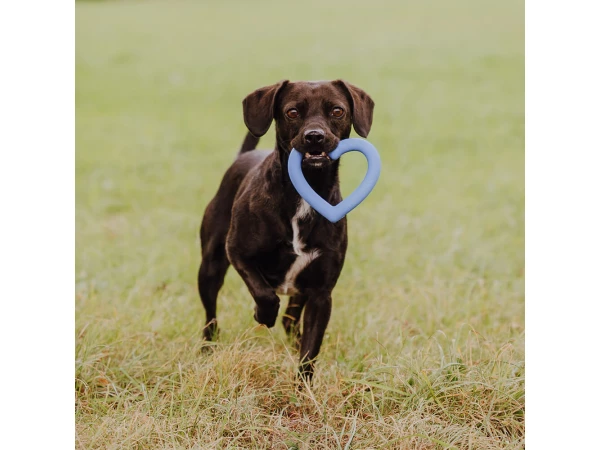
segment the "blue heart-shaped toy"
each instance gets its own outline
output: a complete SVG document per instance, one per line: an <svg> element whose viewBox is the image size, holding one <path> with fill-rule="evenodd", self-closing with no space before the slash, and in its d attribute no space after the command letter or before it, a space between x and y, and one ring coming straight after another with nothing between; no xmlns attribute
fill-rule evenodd
<svg viewBox="0 0 600 450"><path fill-rule="evenodd" d="M374 187L379 177L381 169L381 161L378 153L374 146L366 140L354 138L341 140L335 150L327 155L335 161L345 153L351 151L357 151L361 153L367 158L368 166L367 172L362 182L355 191L340 203L334 206L328 203L313 190L304 177L301 166L303 157L301 153L293 149L288 160L288 170L291 181L300 196L314 209L331 222L334 223L340 220L356 207L367 197Z"/></svg>

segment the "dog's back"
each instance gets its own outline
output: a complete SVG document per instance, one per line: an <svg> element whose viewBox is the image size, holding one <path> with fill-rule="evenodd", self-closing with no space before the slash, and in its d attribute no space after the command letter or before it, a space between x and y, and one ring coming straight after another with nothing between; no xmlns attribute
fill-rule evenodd
<svg viewBox="0 0 600 450"><path fill-rule="evenodd" d="M215 236L210 233L206 233L206 229L216 229L220 230L217 242L223 245L228 230L231 217L231 210L237 193L243 181L250 171L261 163L273 150L256 150L255 148L260 139L255 137L250 133L248 133L240 149L234 162L225 173L217 192L215 196L207 206L203 219L200 232L202 251L204 253L207 246L217 245L217 243L210 243L209 240L214 240Z"/></svg>

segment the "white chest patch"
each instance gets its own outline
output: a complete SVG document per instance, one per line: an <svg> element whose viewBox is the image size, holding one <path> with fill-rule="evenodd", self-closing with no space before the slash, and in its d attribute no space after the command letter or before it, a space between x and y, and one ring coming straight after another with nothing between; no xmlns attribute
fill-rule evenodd
<svg viewBox="0 0 600 450"><path fill-rule="evenodd" d="M320 255L320 251L316 249L307 252L303 250L305 245L301 240L299 234L299 228L298 221L303 218L314 213L309 204L303 198L299 204L291 223L293 232L293 239L292 243L294 252L297 256L286 274L284 282L277 288L277 293L281 295L293 295L297 293L295 286L295 280L299 273Z"/></svg>

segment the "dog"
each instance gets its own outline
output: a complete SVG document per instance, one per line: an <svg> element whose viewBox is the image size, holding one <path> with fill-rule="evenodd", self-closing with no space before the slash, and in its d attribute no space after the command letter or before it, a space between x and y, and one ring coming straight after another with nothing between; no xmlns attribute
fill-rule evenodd
<svg viewBox="0 0 600 450"><path fill-rule="evenodd" d="M336 148L340 140L349 138L352 126L360 137L366 138L372 126L374 102L365 91L343 80L311 82L291 82L286 80L256 90L243 99L243 116L248 132L235 161L226 172L215 196L206 208L200 229L202 259L198 274L198 290L207 315L203 335L210 342L217 333L216 307L218 294L230 263L242 278L255 302L254 320L271 328L276 322L280 306L279 294L291 297L282 320L285 331L299 349L299 375L309 380L313 377L315 359L319 353L332 308L332 292L341 273L348 244L346 217L333 224L313 210L297 193L290 180L287 169L289 155L293 147L303 154L302 171L308 183L322 197L334 206L342 201L339 183L339 160L331 160L327 154ZM274 151L255 150L260 138L267 132L274 120L276 127L276 145ZM304 311L302 333L298 323Z"/></svg>

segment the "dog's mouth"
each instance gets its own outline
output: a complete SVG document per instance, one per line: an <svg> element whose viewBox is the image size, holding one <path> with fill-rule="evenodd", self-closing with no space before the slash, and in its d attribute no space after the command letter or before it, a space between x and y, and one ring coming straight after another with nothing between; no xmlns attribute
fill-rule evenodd
<svg viewBox="0 0 600 450"><path fill-rule="evenodd" d="M325 151L308 151L303 154L302 166L306 167L315 168L323 168L327 166L331 163L331 159Z"/></svg>
<svg viewBox="0 0 600 450"><path fill-rule="evenodd" d="M325 151L310 151L304 153L304 160L317 161L321 160L322 161L326 161L331 159Z"/></svg>
<svg viewBox="0 0 600 450"><path fill-rule="evenodd" d="M327 152L320 150L315 150L313 151L305 151L303 154L302 165L306 168L324 168L329 166L332 162L332 161Z"/></svg>

